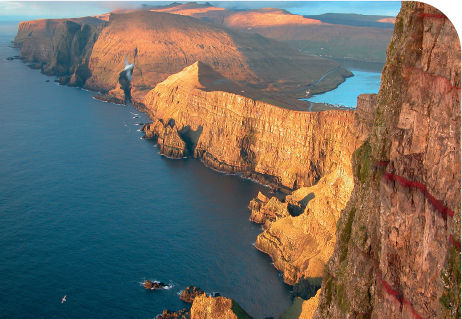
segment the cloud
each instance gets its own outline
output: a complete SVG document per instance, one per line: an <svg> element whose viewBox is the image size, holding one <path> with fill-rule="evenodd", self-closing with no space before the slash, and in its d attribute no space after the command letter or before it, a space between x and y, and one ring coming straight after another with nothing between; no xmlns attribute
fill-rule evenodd
<svg viewBox="0 0 462 319"><path fill-rule="evenodd" d="M154 5L164 5L173 2L173 1L157 1L153 2L145 1L101 1L79 2L70 1L58 2L39 1L33 2L0 2L0 16L18 16L38 18L51 18L76 17L100 14L108 12L117 9L133 9L140 8L143 3ZM284 9L296 14L320 14L330 12L359 13L366 14L389 15L395 16L398 12L400 7L400 2L396 1L210 1L214 6L232 9L252 9L268 7L274 7Z"/></svg>
<svg viewBox="0 0 462 319"><path fill-rule="evenodd" d="M295 14L312 14L335 13L357 13L362 14L385 15L396 16L399 11L401 4L399 1L210 1L213 5L230 9L254 9L268 7L272 7L284 9Z"/></svg>

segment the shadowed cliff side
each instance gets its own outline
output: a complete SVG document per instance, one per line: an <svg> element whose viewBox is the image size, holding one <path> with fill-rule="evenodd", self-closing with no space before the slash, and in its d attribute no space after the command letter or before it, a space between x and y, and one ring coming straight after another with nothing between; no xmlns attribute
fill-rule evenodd
<svg viewBox="0 0 462 319"><path fill-rule="evenodd" d="M355 135L355 111L346 111L302 112L286 109L236 93L233 89L239 87L225 79L205 64L198 62L169 77L147 94L144 103L153 123L144 127L147 136L156 138L162 154L171 157L193 156L200 159L207 165L221 171L241 174L273 186L292 189L311 185L343 163L348 162L353 152L360 144Z"/></svg>
<svg viewBox="0 0 462 319"><path fill-rule="evenodd" d="M430 6L415 2L405 2L397 19L393 37L387 52L387 62L383 72L373 130L367 141L353 155L354 189L350 200L340 217L335 251L327 266L317 309L314 318L460 318L460 124L460 43L454 27L442 13Z"/></svg>
<svg viewBox="0 0 462 319"><path fill-rule="evenodd" d="M105 27L106 23L100 19L89 17L84 18L68 19L38 20L21 22L18 27L18 32L15 38L15 45L21 47L21 58L27 62L31 62L33 67L40 68L46 74L63 76L61 81L70 85L83 86L91 74L88 64L89 56L101 30Z"/></svg>

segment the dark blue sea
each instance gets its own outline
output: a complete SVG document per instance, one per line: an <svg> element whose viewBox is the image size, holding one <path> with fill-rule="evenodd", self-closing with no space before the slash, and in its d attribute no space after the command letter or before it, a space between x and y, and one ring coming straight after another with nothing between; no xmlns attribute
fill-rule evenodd
<svg viewBox="0 0 462 319"><path fill-rule="evenodd" d="M7 61L7 57L20 54L11 45L18 25L0 21L0 318L153 318L164 309L176 310L186 306L178 299L178 293L188 285L196 285L209 292L218 292L237 301L255 318L278 317L291 303L290 291L272 265L269 257L257 251L252 245L261 228L249 222L248 201L263 187L253 182L207 169L197 160L172 160L161 157L152 141L142 139L137 123L148 121L147 117L133 108L93 100L93 92L57 85L54 79L29 68L19 60ZM145 279L158 280L172 284L171 290L145 291L141 285ZM346 91L350 99L363 92L357 87ZM325 101L342 104L343 99ZM67 295L67 302L60 304L63 295ZM132 113L140 113L140 118L134 119Z"/></svg>
<svg viewBox="0 0 462 319"><path fill-rule="evenodd" d="M261 228L249 222L248 201L264 188L253 182L207 169L197 160L172 160L161 157L151 141L140 139L142 135L136 123L147 121L146 115L134 120L131 112L140 113L132 108L93 100L94 93L75 88L56 85L54 79L29 68L19 60L7 61L7 57L20 54L10 46L16 32L16 26L0 22L0 318L153 318L165 308L175 310L186 306L178 299L178 293L188 285L196 285L208 292L217 292L234 299L256 318L280 315L291 304L289 291L267 257L252 246ZM145 291L140 284L145 279L159 280L174 285L170 290ZM60 304L63 295L67 295L67 302Z"/></svg>

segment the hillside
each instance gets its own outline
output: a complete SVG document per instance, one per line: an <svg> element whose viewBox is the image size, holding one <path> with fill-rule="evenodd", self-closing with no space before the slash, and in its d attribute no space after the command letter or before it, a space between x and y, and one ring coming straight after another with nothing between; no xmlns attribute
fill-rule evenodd
<svg viewBox="0 0 462 319"><path fill-rule="evenodd" d="M327 14L315 15L304 15L305 18L316 19L323 22L333 24L345 25L363 27L385 28L392 29L394 28L394 17L379 15L371 15L338 13L325 13Z"/></svg>
<svg viewBox="0 0 462 319"><path fill-rule="evenodd" d="M65 20L45 20L25 22L20 23L15 43L21 47L21 57L28 61L39 64L47 74L68 75L69 83L75 85L82 84L87 88L100 91L118 100L124 100L124 92L120 87L128 84L119 82L125 59L134 65L131 84L124 90L130 93L136 102L141 102L145 94L158 83L196 61L200 61L209 65L224 76L242 85L275 97L281 95L291 97L304 97L307 86L316 82L326 73L334 69L330 76L316 86L312 92L322 92L334 88L351 74L335 61L303 54L283 43L254 34L232 31L221 26L190 17L146 10L113 13L108 17ZM91 36L82 37L82 33L91 33ZM92 24L86 23L90 19Z"/></svg>
<svg viewBox="0 0 462 319"><path fill-rule="evenodd" d="M349 59L373 62L384 62L386 49L391 37L393 29L392 17L348 14L329 14L306 16L292 14L282 9L268 8L252 10L229 10L212 6L208 4L187 3L183 4L175 3L168 6L151 8L151 10L191 16L245 32L257 33L269 38L287 42L299 50L306 53L343 59Z"/></svg>

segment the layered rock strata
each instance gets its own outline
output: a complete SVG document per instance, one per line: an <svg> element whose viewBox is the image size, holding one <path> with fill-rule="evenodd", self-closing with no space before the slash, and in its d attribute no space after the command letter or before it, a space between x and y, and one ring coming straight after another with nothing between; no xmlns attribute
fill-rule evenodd
<svg viewBox="0 0 462 319"><path fill-rule="evenodd" d="M315 318L460 318L460 155L460 44L456 31L448 19L433 7L417 2L403 2L401 11L397 18L393 38L389 47L371 135L353 155L354 189L351 197L339 220L335 250L326 270Z"/></svg>
<svg viewBox="0 0 462 319"><path fill-rule="evenodd" d="M276 268L281 271L285 282L291 285L298 283L302 278L322 278L324 267L334 250L337 222L350 197L353 187L353 174L350 161L345 158L339 158L337 167L327 172L314 186L300 188L288 195L282 200L276 197L269 198L260 193L248 204L251 211L250 221L263 224L264 231L258 236L255 244L256 248L270 255ZM355 133L349 136L350 141L363 141L370 131L376 103L376 94L365 94L358 97L358 107L354 113L355 123Z"/></svg>
<svg viewBox="0 0 462 319"><path fill-rule="evenodd" d="M270 185L291 189L312 185L322 177L333 171L338 167L348 166L351 155L360 142L355 132L355 112L349 111L299 112L279 107L253 98L241 90L238 85L224 78L205 64L197 62L165 80L147 94L144 103L153 123L145 126L146 137L156 138L162 154L171 157L193 156L200 159L207 165L221 171L239 174L249 177Z"/></svg>
<svg viewBox="0 0 462 319"><path fill-rule="evenodd" d="M326 176L322 177L316 185L299 189L286 197L285 202L275 205L279 207L286 205L276 219L269 224L264 232L258 235L255 245L256 248L270 255L276 268L282 272L284 280L287 284L294 285L302 278L311 277L322 277L324 268L334 250L336 225L341 212L345 207L351 194L353 184L351 166L346 166L338 168ZM273 196L272 201L278 201ZM288 213L290 208L292 214Z"/></svg>

